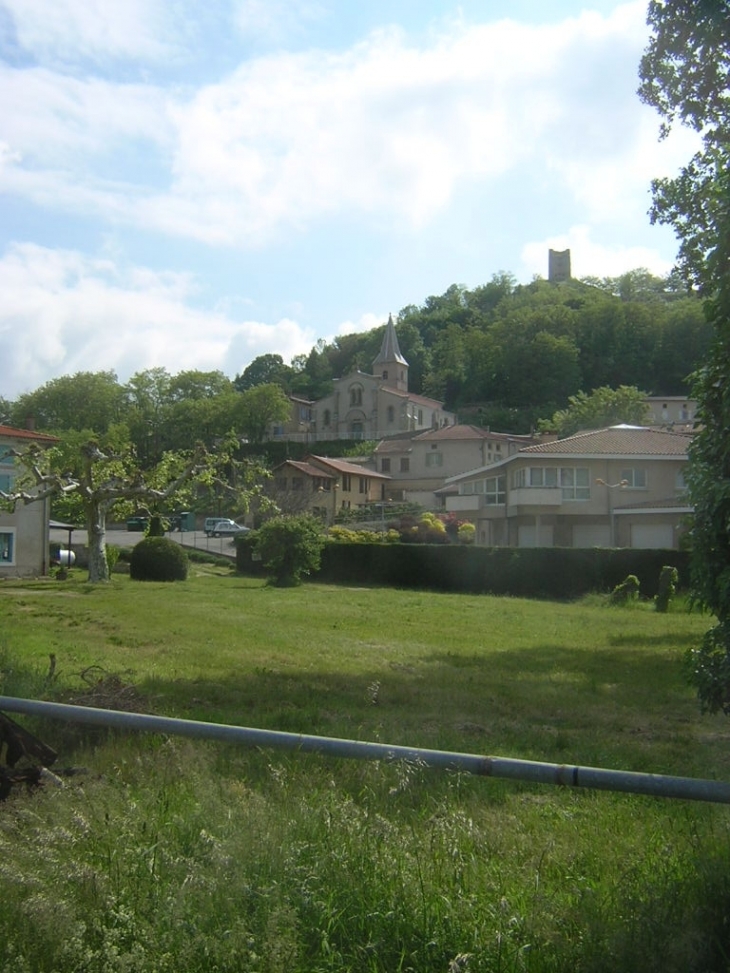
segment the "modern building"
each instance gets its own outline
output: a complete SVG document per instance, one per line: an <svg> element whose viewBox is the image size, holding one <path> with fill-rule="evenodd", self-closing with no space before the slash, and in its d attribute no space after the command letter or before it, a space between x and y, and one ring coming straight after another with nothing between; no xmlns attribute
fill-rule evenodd
<svg viewBox="0 0 730 973"><path fill-rule="evenodd" d="M446 496L446 508L475 523L477 544L522 547L528 546L666 548L677 549L684 529L683 520L692 511L686 496L685 477L691 436L654 428L619 425L541 444L527 446L500 461L448 479L446 486L459 489L457 494Z"/></svg>

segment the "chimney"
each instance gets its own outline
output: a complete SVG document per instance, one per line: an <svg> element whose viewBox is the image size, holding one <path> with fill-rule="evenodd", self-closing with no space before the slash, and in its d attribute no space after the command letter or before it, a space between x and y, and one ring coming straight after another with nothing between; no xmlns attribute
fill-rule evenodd
<svg viewBox="0 0 730 973"><path fill-rule="evenodd" d="M27 415L25 421L25 426L26 430L31 431L35 431L35 417L32 415Z"/></svg>

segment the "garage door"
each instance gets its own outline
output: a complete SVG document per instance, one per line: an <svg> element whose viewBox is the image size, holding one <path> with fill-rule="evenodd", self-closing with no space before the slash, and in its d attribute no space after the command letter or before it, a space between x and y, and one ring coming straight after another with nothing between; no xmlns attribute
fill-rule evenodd
<svg viewBox="0 0 730 973"><path fill-rule="evenodd" d="M528 525L518 527L518 546L527 548L530 547L553 547L553 526L540 526L538 536L537 527Z"/></svg>
<svg viewBox="0 0 730 973"><path fill-rule="evenodd" d="M653 525L631 525L631 547L643 549L672 549L674 545L673 526L665 524L657 524Z"/></svg>
<svg viewBox="0 0 730 973"><path fill-rule="evenodd" d="M609 525L575 525L572 530L572 540L574 548L580 548L607 547L611 546L610 529Z"/></svg>

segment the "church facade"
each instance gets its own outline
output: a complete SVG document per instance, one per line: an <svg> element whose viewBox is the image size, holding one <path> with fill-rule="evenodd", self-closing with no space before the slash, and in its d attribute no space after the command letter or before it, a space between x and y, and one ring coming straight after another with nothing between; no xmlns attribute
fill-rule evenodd
<svg viewBox="0 0 730 973"><path fill-rule="evenodd" d="M316 402L314 412L317 439L346 439L375 440L409 432L438 429L456 422L455 414L445 410L442 402L408 392L408 364L400 350L392 316L389 316L379 354L373 362L373 374L357 371L335 380L332 393Z"/></svg>

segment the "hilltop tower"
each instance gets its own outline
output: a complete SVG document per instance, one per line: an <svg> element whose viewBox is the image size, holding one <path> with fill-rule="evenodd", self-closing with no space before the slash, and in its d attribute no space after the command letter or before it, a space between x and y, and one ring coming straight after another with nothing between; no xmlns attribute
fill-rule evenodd
<svg viewBox="0 0 730 973"><path fill-rule="evenodd" d="M570 248L560 252L549 248L549 256L548 279L551 282L559 282L571 280L571 255Z"/></svg>

